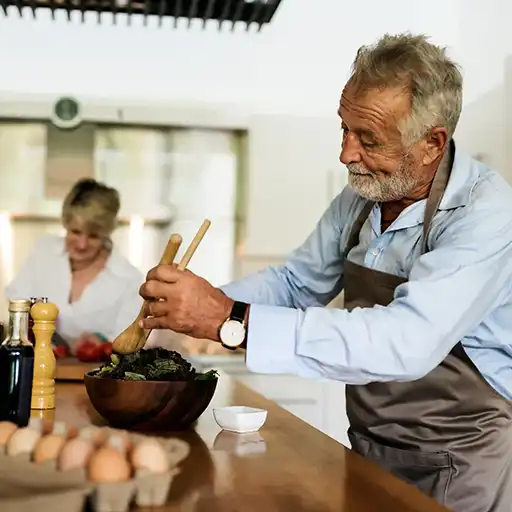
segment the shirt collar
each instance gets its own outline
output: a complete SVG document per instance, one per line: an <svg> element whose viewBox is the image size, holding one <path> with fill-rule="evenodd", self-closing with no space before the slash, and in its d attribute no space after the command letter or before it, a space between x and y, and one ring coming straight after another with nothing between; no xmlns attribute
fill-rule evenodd
<svg viewBox="0 0 512 512"><path fill-rule="evenodd" d="M467 154L455 148L455 152L451 174L444 194L438 209L447 210L467 205L470 200L472 190L480 174L480 163Z"/></svg>
<svg viewBox="0 0 512 512"><path fill-rule="evenodd" d="M113 246L111 252L111 253L105 264L105 269L117 277L124 278L131 276L125 272L126 265L123 257ZM64 258L68 261L67 253L65 247L65 239L61 238L62 243L57 245L55 248L57 253L60 257Z"/></svg>
<svg viewBox="0 0 512 512"><path fill-rule="evenodd" d="M480 173L479 168L480 163L472 158L467 154L458 150L455 145L452 169L448 183L442 199L439 206L438 210L448 210L467 205L470 200L472 190ZM415 226L423 223L426 203L426 198L411 205L404 210L390 227L388 231L394 231ZM377 203L372 213L372 226L376 223L380 224L380 207Z"/></svg>

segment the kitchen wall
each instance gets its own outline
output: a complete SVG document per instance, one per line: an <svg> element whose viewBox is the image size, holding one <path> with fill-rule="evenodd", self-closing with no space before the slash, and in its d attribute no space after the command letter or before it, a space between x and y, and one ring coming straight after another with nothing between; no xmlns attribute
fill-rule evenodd
<svg viewBox="0 0 512 512"><path fill-rule="evenodd" d="M27 13L24 20L0 18L0 64L3 71L0 86L0 102L9 103L14 96L25 103L35 95L73 93L76 97L144 106L168 104L185 112L182 121L199 119L198 112L229 111L232 116L243 112L252 134L250 164L247 238L242 255L266 262L268 257L281 257L307 235L332 194L333 182L342 184L337 160L339 136L335 111L339 93L358 45L373 41L382 33L408 30L430 34L436 42L447 45L465 70L465 109L457 137L460 146L497 167L508 177L512 175L504 137L508 124L505 114L505 61L511 46L507 41L507 12L512 8L499 0L488 0L485 11L478 0L433 0L427 5L406 0L372 1L365 4L366 17L339 0L324 0L312 10L310 0L285 0L277 12L275 20L259 34L241 29L219 35L213 22L204 33L195 24L191 30L156 27L156 22L146 27L136 22L131 26L97 25L94 15L85 26L66 23L63 13L54 23L43 12L35 22ZM493 26L493 39L487 36L486 26ZM281 209L282 202L284 192L287 198L286 208Z"/></svg>

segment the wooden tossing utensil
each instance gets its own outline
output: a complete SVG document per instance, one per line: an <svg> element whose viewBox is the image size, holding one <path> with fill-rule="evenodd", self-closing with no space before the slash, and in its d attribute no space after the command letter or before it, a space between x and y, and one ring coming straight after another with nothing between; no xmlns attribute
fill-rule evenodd
<svg viewBox="0 0 512 512"><path fill-rule="evenodd" d="M149 301L145 301L137 317L132 324L123 331L113 342L113 352L124 355L136 352L145 345L149 333L139 326L139 322L144 318L144 313ZM182 242L182 237L178 234L173 234L169 239L166 247L160 261L160 264L172 264Z"/></svg>
<svg viewBox="0 0 512 512"><path fill-rule="evenodd" d="M177 269L181 271L185 270L187 266L199 245L210 226L211 222L207 219L206 219L201 226L186 251L178 265ZM145 341L147 340L153 329L146 329L145 332ZM143 348L143 344L140 348Z"/></svg>
<svg viewBox="0 0 512 512"><path fill-rule="evenodd" d="M178 265L178 270L185 270L187 266L209 228L211 224L211 220L205 219L202 224L186 251Z"/></svg>
<svg viewBox="0 0 512 512"><path fill-rule="evenodd" d="M128 354L133 353L143 348L152 330L145 330L139 326L139 323L144 317L145 310L149 301L145 301L143 306L137 318L113 343L113 351L120 354ZM178 265L178 270L184 271L190 261L211 224L211 220L205 219L186 251ZM177 253L182 240L181 235L172 235L161 259L160 264L172 264ZM177 243L176 249L173 247Z"/></svg>

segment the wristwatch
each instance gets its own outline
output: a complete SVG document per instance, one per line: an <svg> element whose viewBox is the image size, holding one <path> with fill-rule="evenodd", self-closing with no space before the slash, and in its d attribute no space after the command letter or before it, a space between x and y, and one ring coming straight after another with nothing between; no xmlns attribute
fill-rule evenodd
<svg viewBox="0 0 512 512"><path fill-rule="evenodd" d="M245 316L249 305L246 303L235 301L230 315L220 328L219 333L220 340L223 347L231 350L235 350L240 347L244 343L246 336Z"/></svg>

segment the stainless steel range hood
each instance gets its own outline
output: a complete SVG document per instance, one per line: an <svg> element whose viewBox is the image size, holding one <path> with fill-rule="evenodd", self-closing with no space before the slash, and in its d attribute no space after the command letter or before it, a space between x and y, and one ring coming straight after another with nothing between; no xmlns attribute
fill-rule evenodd
<svg viewBox="0 0 512 512"><path fill-rule="evenodd" d="M271 22L282 0L0 0L0 6L9 17L17 12L22 15L24 9L30 9L35 17L39 9L50 9L54 16L57 10L65 10L70 20L73 12L81 13L81 18L83 22L87 13L97 13L98 22L102 22L102 14L107 13L112 14L115 24L118 14L125 14L129 24L132 16L141 14L147 22L149 16L157 16L161 25L166 18L173 18L175 28L180 18L188 20L189 27L194 19L203 20L203 28L208 20L216 20L220 31L226 23L232 30L237 22L245 24L247 29L254 24L261 30L262 26Z"/></svg>

